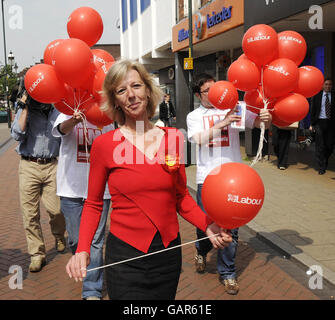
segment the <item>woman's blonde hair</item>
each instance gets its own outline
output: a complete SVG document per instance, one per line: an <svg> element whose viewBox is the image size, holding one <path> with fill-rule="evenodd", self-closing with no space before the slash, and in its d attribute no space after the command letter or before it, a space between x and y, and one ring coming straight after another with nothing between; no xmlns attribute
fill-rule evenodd
<svg viewBox="0 0 335 320"><path fill-rule="evenodd" d="M109 70L104 81L103 88L103 94L106 98L107 102L101 106L101 110L107 114L111 119L122 125L125 123L125 117L124 113L121 108L116 105L116 98L115 94L117 88L125 77L128 71L132 70L136 70L139 74L146 87L149 91L147 108L148 118L150 119L154 116L156 109L157 105L161 102L163 94L160 88L156 85L152 75L148 73L144 66L139 62L126 59L122 59L113 64Z"/></svg>

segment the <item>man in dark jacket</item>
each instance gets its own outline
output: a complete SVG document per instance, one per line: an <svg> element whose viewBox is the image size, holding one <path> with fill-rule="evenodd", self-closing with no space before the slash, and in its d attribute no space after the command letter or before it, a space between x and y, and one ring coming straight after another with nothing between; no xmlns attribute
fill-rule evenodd
<svg viewBox="0 0 335 320"><path fill-rule="evenodd" d="M171 127L172 125L172 119L173 117L175 121L176 113L174 107L171 101L170 100L170 95L165 93L164 100L160 105L159 108L159 119L163 121L165 125L166 126Z"/></svg>
<svg viewBox="0 0 335 320"><path fill-rule="evenodd" d="M315 142L316 158L319 175L325 174L328 164L328 160L331 155L333 151L335 139L335 96L332 90L332 79L326 79L323 86L323 90L318 93L317 95L312 98L311 107L311 128L315 133Z"/></svg>

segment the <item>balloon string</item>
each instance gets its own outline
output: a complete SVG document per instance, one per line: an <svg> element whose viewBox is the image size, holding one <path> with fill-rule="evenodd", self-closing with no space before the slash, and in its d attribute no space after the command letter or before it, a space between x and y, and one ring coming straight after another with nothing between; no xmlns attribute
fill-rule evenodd
<svg viewBox="0 0 335 320"><path fill-rule="evenodd" d="M131 258L113 263L111 264L105 265L87 270L87 272L96 270L113 266L131 261L138 259L144 258L149 256L164 252L170 250L174 249L190 244L207 239L218 236L219 234L220 233L212 235L188 242L178 245L168 248L167 248L157 251L139 256L137 257ZM86 270L86 268L82 268L81 270Z"/></svg>
<svg viewBox="0 0 335 320"><path fill-rule="evenodd" d="M264 109L262 106L262 108L250 105L246 104L246 106L256 109L260 110ZM273 111L274 109L275 108L270 108L272 109L268 108L269 111Z"/></svg>
<svg viewBox="0 0 335 320"><path fill-rule="evenodd" d="M254 158L250 166L252 167L258 162L262 159L262 153L264 140L265 130L265 125L264 121L261 121L260 124L261 133L260 135L259 144L256 156ZM263 74L263 67L262 65L261 72L261 79L262 93L262 97L264 105L264 108L262 109L266 110L268 106L269 101L265 97L264 93Z"/></svg>
<svg viewBox="0 0 335 320"><path fill-rule="evenodd" d="M91 96L90 97L78 105L78 107L79 107L88 101L94 98L95 97ZM85 96L85 95L84 94L84 96Z"/></svg>
<svg viewBox="0 0 335 320"><path fill-rule="evenodd" d="M73 111L78 113L82 120L84 136L85 138L85 148L86 156L87 168L86 172L87 180L88 180L89 173L88 175L89 168L89 164L88 141L88 137L87 120L86 116L79 108L80 105L76 103L76 98L74 93L75 108L73 108L64 100L63 99L63 103Z"/></svg>

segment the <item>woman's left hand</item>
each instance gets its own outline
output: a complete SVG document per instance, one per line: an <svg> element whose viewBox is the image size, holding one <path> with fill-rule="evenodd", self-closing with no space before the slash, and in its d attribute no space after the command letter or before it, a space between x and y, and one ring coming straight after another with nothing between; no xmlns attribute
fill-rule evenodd
<svg viewBox="0 0 335 320"><path fill-rule="evenodd" d="M206 232L207 236L211 238L208 239L212 242L214 248L219 249L221 249L227 246L232 242L232 238L230 232L220 227L215 223L212 223L207 227ZM217 234L217 236L213 235Z"/></svg>

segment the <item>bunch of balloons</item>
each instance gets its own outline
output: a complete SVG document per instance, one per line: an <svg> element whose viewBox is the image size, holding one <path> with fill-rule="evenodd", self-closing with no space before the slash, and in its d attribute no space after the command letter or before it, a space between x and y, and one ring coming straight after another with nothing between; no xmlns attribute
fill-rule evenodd
<svg viewBox="0 0 335 320"><path fill-rule="evenodd" d="M270 26L263 24L258 24L248 29L244 35L242 42L243 54L231 64L228 70L228 81L218 81L209 92L209 99L215 107L222 109L229 109L237 103L238 99L237 90L245 91L244 99L250 111L258 113L260 109L268 108L272 114L274 124L278 126L286 126L294 122L302 120L308 113L309 107L307 99L317 94L322 88L324 80L322 72L314 66L299 66L305 58L307 47L306 42L302 35L294 31L285 31L278 33Z"/></svg>
<svg viewBox="0 0 335 320"><path fill-rule="evenodd" d="M68 39L57 39L49 43L46 47L44 53L44 63L36 65L28 70L25 77L25 87L31 97L40 102L45 103L52 103L61 112L65 114L72 115L74 111L80 111L85 114L87 120L99 127L102 127L113 122L100 109L100 104L103 103L101 95L102 88L105 77L109 69L114 62L114 57L105 50L89 48L98 42L103 32L103 22L101 17L97 11L88 7L80 7L72 12L68 19L67 25Z"/></svg>
<svg viewBox="0 0 335 320"><path fill-rule="evenodd" d="M305 39L298 33L294 31L285 31L278 33L271 27L260 23L248 29L244 35L242 42L243 54L230 65L227 73L228 81L218 81L209 89L208 97L211 103L218 109L233 109L238 101L238 94L237 90L245 92L244 97L248 109L253 112L259 113L261 109L269 109L272 115L272 122L277 126L287 126L294 122L302 120L308 114L309 106L307 99L318 93L322 88L324 80L322 72L314 66L299 66L305 58L307 47ZM239 227L247 223L256 216L263 204L264 198L264 186L262 180L254 169L242 163L226 163L215 168L205 179L202 191L202 200L207 214L219 225L224 228L231 229ZM258 153L261 153L261 138Z"/></svg>

